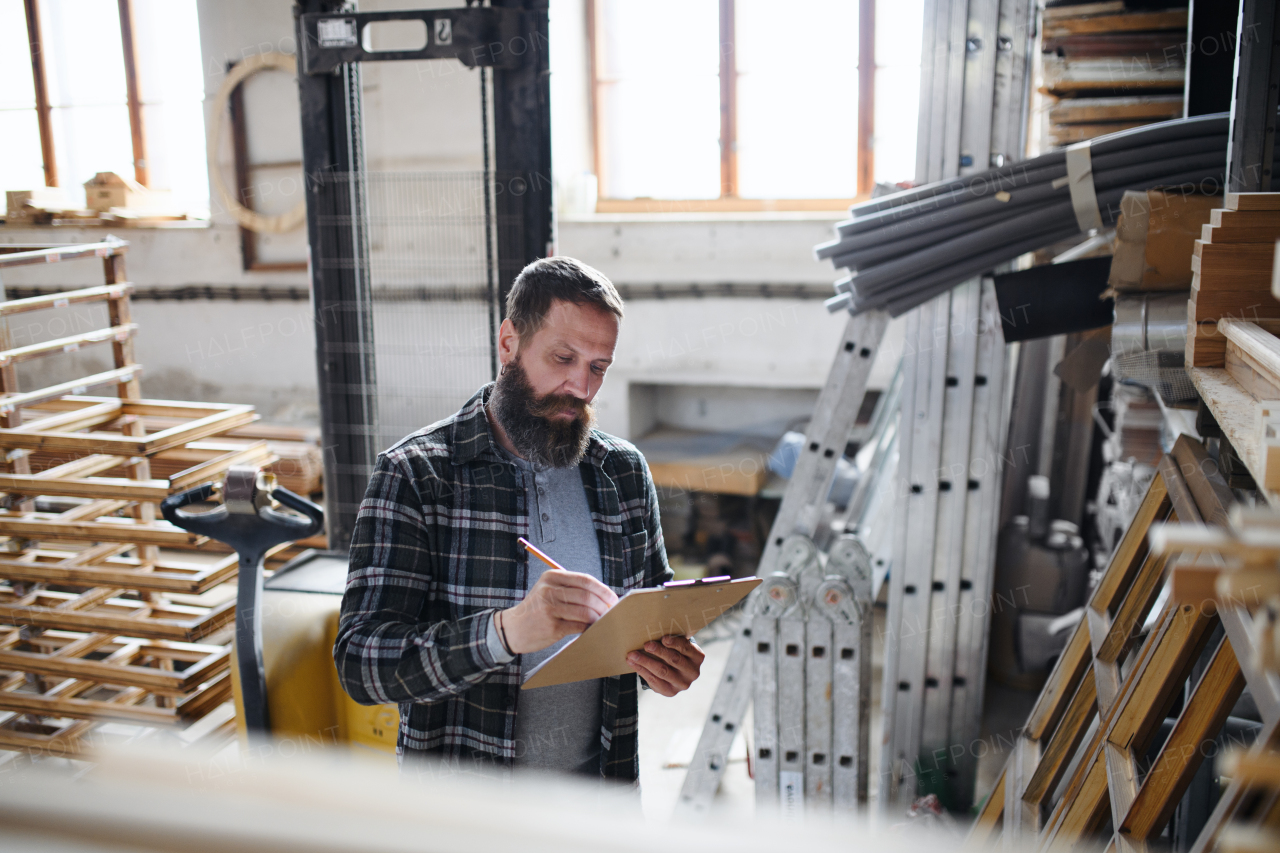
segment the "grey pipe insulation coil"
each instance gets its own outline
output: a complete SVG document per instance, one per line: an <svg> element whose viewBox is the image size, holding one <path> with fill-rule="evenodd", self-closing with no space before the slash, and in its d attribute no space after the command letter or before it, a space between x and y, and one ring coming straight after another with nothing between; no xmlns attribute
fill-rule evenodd
<svg viewBox="0 0 1280 853"><path fill-rule="evenodd" d="M972 175L963 186L907 204L866 212L858 205L851 209L857 218L836 225L840 239L819 246L816 251L819 257L826 258L858 245L854 237L886 228L909 229L920 214L931 213L930 220L935 222L941 210L950 214L957 206L970 209L975 205L991 209L1025 203L1055 192L1069 192L1060 180L1066 177L1066 165L1036 166L1037 158L1023 163L1024 169L1007 176L994 177L985 172ZM1096 184L1104 173L1111 173L1123 168L1214 153L1224 157L1228 137L1225 133L1154 144L1146 148L1119 152L1109 155L1091 156ZM1007 201L996 197L999 192L1008 192Z"/></svg>
<svg viewBox="0 0 1280 853"><path fill-rule="evenodd" d="M875 199L851 208L852 220L837 224L837 239L814 247L816 255L852 272L834 285L838 295L826 302L829 311L884 309L895 317L965 280L1030 251L1070 238L1080 232L1068 187L1065 151L1055 151L1037 158ZM1190 192L1222 191L1227 145L1227 116L1220 114L1145 126L1094 139L1090 145L1093 182L1103 225L1115 222L1124 191L1179 186Z"/></svg>
<svg viewBox="0 0 1280 853"><path fill-rule="evenodd" d="M1225 136L1228 132L1228 113L1218 113L1186 119L1179 119L1142 126L1095 138L1090 145L1092 156L1100 156L1136 148L1142 148L1160 143L1200 136ZM905 205L925 198L966 188L978 180L992 182L1041 167L1058 167L1065 176L1065 150L1058 149L1025 161L1017 161L998 168L933 183L867 201L851 208L851 215L858 217L885 209Z"/></svg>
<svg viewBox="0 0 1280 853"><path fill-rule="evenodd" d="M837 283L837 288L846 290L825 303L830 312L846 309L854 314L880 307L895 317L934 297L962 281L985 272L1024 253L1068 239L1080 233L1073 212L1063 215L1057 227L1029 234L1011 224L1003 225L1002 235L994 246L987 246L977 254L966 253L950 258L942 268L917 277L892 283L877 294L862 295L848 278ZM1119 200L1126 190L1119 189L1098 197L1105 225L1112 224L1118 211ZM1176 175L1151 185L1177 185L1214 177L1221 186L1222 169L1215 176L1198 172Z"/></svg>

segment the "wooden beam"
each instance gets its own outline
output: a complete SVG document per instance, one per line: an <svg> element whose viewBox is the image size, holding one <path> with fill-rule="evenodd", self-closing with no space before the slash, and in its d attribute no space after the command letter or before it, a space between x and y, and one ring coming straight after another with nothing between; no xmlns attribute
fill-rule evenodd
<svg viewBox="0 0 1280 853"><path fill-rule="evenodd" d="M110 298L131 294L134 286L128 281L115 284L78 289L47 295L6 301L0 304L0 318L32 311L63 307L72 304L105 301ZM6 261L29 256L34 260L48 258L55 250L20 252L0 256L0 266L19 265L3 263ZM106 243L85 247L88 251L70 251L70 246L65 252L58 246L57 256L63 260L96 255L95 249L111 245ZM73 247L78 250L82 247Z"/></svg>
<svg viewBox="0 0 1280 853"><path fill-rule="evenodd" d="M1167 739L1119 829L1120 834L1144 840L1153 838L1165 826L1205 756L1203 747L1221 728L1246 683L1228 638L1224 637Z"/></svg>
<svg viewBox="0 0 1280 853"><path fill-rule="evenodd" d="M873 143L874 135L876 61L875 46L876 0L859 0L858 86L857 169L856 193L860 196L869 196L875 188Z"/></svg>
<svg viewBox="0 0 1280 853"><path fill-rule="evenodd" d="M15 411L20 408L67 394L83 393L86 388L115 383L123 384L133 380L141 371L141 367L136 365L129 367L103 372L86 377L78 378L37 390L0 396L0 413Z"/></svg>
<svg viewBox="0 0 1280 853"><path fill-rule="evenodd" d="M0 367L31 360L51 354L76 351L82 346L92 345L130 338L137 334L137 324L129 323L125 325L116 326L20 347L0 351Z"/></svg>
<svg viewBox="0 0 1280 853"><path fill-rule="evenodd" d="M719 0L719 62L721 198L734 198L738 197L738 171L736 151L737 110L736 29L735 0Z"/></svg>
<svg viewBox="0 0 1280 853"><path fill-rule="evenodd" d="M125 562L121 559L112 559L92 565L80 566L67 566L56 563L32 563L19 560L0 559L0 575L12 581L77 585L114 585L132 589L198 595L238 575L238 557L232 554L207 567L180 566L164 561L154 564L138 561Z"/></svg>
<svg viewBox="0 0 1280 853"><path fill-rule="evenodd" d="M38 125L46 187L59 187L53 133L51 122L51 107L48 92L44 45L38 5L38 0L24 0Z"/></svg>
<svg viewBox="0 0 1280 853"><path fill-rule="evenodd" d="M159 521L147 524L135 523L123 520L118 523L99 521L66 521L53 517L31 517L0 515L0 534L36 540L45 539L102 542L120 542L150 544L165 546L197 546L209 541L207 537L192 533L165 522Z"/></svg>
<svg viewBox="0 0 1280 853"><path fill-rule="evenodd" d="M119 18L124 64L128 110L131 134L135 180L144 187L149 187L149 172L146 147L146 138L142 102L138 80L138 52L135 37L136 19L132 0L118 0Z"/></svg>

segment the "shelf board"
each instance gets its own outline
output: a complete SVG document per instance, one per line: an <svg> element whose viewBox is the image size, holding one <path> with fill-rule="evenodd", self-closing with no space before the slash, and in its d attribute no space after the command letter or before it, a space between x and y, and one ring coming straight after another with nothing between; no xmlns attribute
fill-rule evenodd
<svg viewBox="0 0 1280 853"><path fill-rule="evenodd" d="M1252 476L1260 485L1263 481L1263 471L1256 438L1255 409L1256 399L1243 389L1224 369L1187 367L1187 372L1201 397ZM1280 492L1259 490L1272 507L1280 507Z"/></svg>

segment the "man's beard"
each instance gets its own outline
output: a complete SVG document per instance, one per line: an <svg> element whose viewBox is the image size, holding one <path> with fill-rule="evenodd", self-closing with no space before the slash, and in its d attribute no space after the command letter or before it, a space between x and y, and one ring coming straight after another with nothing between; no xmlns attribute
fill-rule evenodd
<svg viewBox="0 0 1280 853"><path fill-rule="evenodd" d="M589 445L590 431L596 422L592 405L571 395L550 394L537 398L518 358L509 363L498 378L489 400L489 410L518 452L537 467L569 468L580 464ZM571 421L550 416L570 409L577 414Z"/></svg>

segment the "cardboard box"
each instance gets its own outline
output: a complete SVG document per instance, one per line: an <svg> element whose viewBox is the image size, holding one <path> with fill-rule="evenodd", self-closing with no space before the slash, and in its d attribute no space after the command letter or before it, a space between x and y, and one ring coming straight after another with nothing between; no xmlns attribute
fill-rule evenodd
<svg viewBox="0 0 1280 853"><path fill-rule="evenodd" d="M147 189L132 179L125 178L113 172L100 172L84 184L87 208L104 213L114 207L127 208L147 208L150 204Z"/></svg>
<svg viewBox="0 0 1280 853"><path fill-rule="evenodd" d="M63 210L72 209L73 205L68 200L63 189L59 187L41 187L28 190L6 191L6 221L30 220L36 211L45 210Z"/></svg>
<svg viewBox="0 0 1280 853"><path fill-rule="evenodd" d="M1160 291L1187 289L1192 283L1191 260L1196 240L1200 238L1202 226L1210 222L1210 211L1222 207L1222 197L1150 190L1125 192L1121 202L1121 214L1117 221L1115 247L1108 285L1116 291Z"/></svg>

